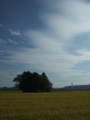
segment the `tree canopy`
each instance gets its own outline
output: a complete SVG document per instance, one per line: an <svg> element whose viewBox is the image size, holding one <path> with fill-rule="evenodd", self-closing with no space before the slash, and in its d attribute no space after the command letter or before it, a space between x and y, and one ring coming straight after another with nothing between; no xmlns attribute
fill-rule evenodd
<svg viewBox="0 0 90 120"><path fill-rule="evenodd" d="M40 91L42 92L47 91L45 92L50 92L52 88L52 84L49 80L45 73L43 71L42 75L40 75L36 72L31 73L30 71L25 72L27 71L23 72L23 73L16 76L13 80L16 84L15 84L18 88L24 92L40 92Z"/></svg>

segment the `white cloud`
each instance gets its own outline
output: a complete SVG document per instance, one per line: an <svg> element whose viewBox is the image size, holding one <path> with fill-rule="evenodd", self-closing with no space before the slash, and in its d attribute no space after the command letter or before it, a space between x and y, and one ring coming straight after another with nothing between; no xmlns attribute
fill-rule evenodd
<svg viewBox="0 0 90 120"><path fill-rule="evenodd" d="M7 43L7 41L6 40L0 39L0 43Z"/></svg>
<svg viewBox="0 0 90 120"><path fill-rule="evenodd" d="M7 40L12 43L14 42L14 41L10 39Z"/></svg>
<svg viewBox="0 0 90 120"><path fill-rule="evenodd" d="M32 45L33 43L36 47L32 49L33 48L26 48L21 51L9 51L9 52L12 56L7 57L11 60L8 61L11 63L17 63L26 65L33 66L33 67L43 71L47 71L55 73L61 76L64 78L70 77L84 75L82 74L86 71L82 70L80 71L76 69L74 69L76 65L84 61L90 61L90 57L89 57L90 52L88 52L84 50L80 52L81 51L76 51L76 52L81 55L72 55L65 51L61 43L61 46L59 41L55 39L52 40L50 37L43 33L41 34L37 31L36 33L31 31L28 31L27 33L29 38L31 39L32 36Z"/></svg>
<svg viewBox="0 0 90 120"><path fill-rule="evenodd" d="M85 62L90 61L90 51L84 48L82 45L83 49L75 49L76 56L75 54L71 54L64 48L67 46L71 47L69 46L73 45L74 47L73 40L74 42L76 36L81 35L82 35L85 33L90 32L90 4L88 4L83 0L84 1L78 0L62 0L64 1L57 0L57 2L56 2L53 0L52 0L52 4L48 4L48 11L47 11L40 16L40 18L46 26L47 29L45 30L39 31L41 30L27 30L25 33L26 37L28 37L28 44L29 44L35 47L29 48L24 48L19 51L6 51L12 56L8 56L9 61L6 61L11 64L12 63L16 64L16 63L25 65L28 69L28 66L32 66L34 68L38 70L44 71L51 72L58 75L58 78L55 79L70 80L71 80L75 77L79 77L80 80L82 80L84 75L84 79L88 79L90 78L90 74L88 71L86 75L86 70L84 69L79 70L76 66L81 63ZM17 35L20 34L10 29L11 34L13 35Z"/></svg>
<svg viewBox="0 0 90 120"><path fill-rule="evenodd" d="M16 42L14 42L14 44L19 44Z"/></svg>
<svg viewBox="0 0 90 120"><path fill-rule="evenodd" d="M5 43L9 42L14 44L18 44L19 43L12 41L14 40L8 39L8 41L4 40L5 39L0 39L0 43Z"/></svg>
<svg viewBox="0 0 90 120"><path fill-rule="evenodd" d="M18 44L19 43L12 41L14 40L8 39L9 42L14 44Z"/></svg>
<svg viewBox="0 0 90 120"><path fill-rule="evenodd" d="M52 12L45 13L47 14L45 15L42 14L42 18L43 20L53 33L59 36L61 39L66 40L70 40L77 35L87 33L85 32L90 32L90 4L86 3L83 1L78 0L78 1L72 0L74 1L70 0L64 0L61 2L62 1L57 1L59 2L55 3L54 10L55 10L52 14ZM53 7L52 5L49 7Z"/></svg>
<svg viewBox="0 0 90 120"><path fill-rule="evenodd" d="M20 32L18 31L14 31L11 29L10 28L11 35L20 36L21 36Z"/></svg>
<svg viewBox="0 0 90 120"><path fill-rule="evenodd" d="M0 23L0 28L2 26Z"/></svg>

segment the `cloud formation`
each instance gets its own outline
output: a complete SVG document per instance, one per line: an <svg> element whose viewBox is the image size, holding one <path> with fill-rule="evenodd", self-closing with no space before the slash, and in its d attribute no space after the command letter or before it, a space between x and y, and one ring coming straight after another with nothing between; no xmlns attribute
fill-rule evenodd
<svg viewBox="0 0 90 120"><path fill-rule="evenodd" d="M0 43L7 43L7 41L3 39L0 39Z"/></svg>
<svg viewBox="0 0 90 120"><path fill-rule="evenodd" d="M58 0L58 2L56 2L54 6L53 2L52 3L53 5L50 5L50 8L54 9L54 10L53 14L52 12L45 13L44 16L42 13L42 18L45 22L46 25L49 26L50 30L55 34L59 36L61 39L66 40L71 40L77 35L83 34L87 32L90 32L90 13L89 15L90 9L90 4L89 4L83 0L84 1L78 0L79 1L72 0L74 1L70 0L63 0L62 2Z"/></svg>
<svg viewBox="0 0 90 120"><path fill-rule="evenodd" d="M20 36L21 36L20 32L18 31L14 31L11 29L10 28L11 35Z"/></svg>
<svg viewBox="0 0 90 120"><path fill-rule="evenodd" d="M24 34L26 38L26 41L31 47L21 49L20 51L16 51L12 50L13 51L6 51L11 55L6 58L10 59L6 61L10 64L12 63L15 64L22 64L26 66L28 69L28 66L32 66L34 69L51 73L55 74L58 78L55 79L66 81L74 79L78 77L79 80L89 80L90 76L90 74L89 69L86 73L86 70L81 68L79 69L76 67L80 64L86 62L90 62L90 50L89 50L83 46L82 47L77 49L75 46L74 42L76 39L76 37L81 36L85 34L90 32L90 4L89 4L83 0L62 0L64 1L57 0L57 2L53 1L49 0L49 2L47 1L44 2L46 6L43 7L47 8L47 11L42 11L39 16L41 20L46 27L41 30L26 30ZM20 32L14 31L10 29L11 35L21 35ZM70 53L68 49L71 49L72 46L75 47L74 52L73 54ZM13 43L13 41L9 39L9 42ZM50 76L51 80L52 79L54 77ZM52 4L49 4L50 2L51 1ZM56 81L58 80L54 80L54 82Z"/></svg>
<svg viewBox="0 0 90 120"><path fill-rule="evenodd" d="M78 64L85 61L90 61L90 56L89 58L90 51L89 51L83 47L82 45L83 49L76 49L73 51L77 54L70 54L65 48L65 47L73 45L74 47L73 41L75 41L75 37L79 35L82 35L86 33L90 32L90 14L89 16L90 8L90 4L87 3L87 2L79 0L80 1L74 0L67 0L62 1L58 1L57 3L50 5L49 6L50 9L54 9L54 12L50 11L45 13L41 15L41 20L42 18L43 22L47 27L47 31L41 32L43 31L36 31L29 30L31 31L26 31L26 36L28 36L31 45L32 44L36 48L31 50L33 54L31 58L33 58L33 62L37 62L37 65L42 66L38 68L41 69L43 69L52 71L52 72L60 74L60 76L66 77L78 76L78 75L82 76L85 71L84 69L80 70L77 69L76 66ZM54 3L54 2L55 1L51 2Z"/></svg>
<svg viewBox="0 0 90 120"><path fill-rule="evenodd" d="M18 44L18 43L10 39L8 39L9 42L14 44Z"/></svg>

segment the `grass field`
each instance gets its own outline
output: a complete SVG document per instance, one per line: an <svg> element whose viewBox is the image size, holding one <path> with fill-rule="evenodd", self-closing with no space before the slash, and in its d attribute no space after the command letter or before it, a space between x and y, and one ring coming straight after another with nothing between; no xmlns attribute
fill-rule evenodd
<svg viewBox="0 0 90 120"><path fill-rule="evenodd" d="M67 91L69 92L64 92L46 93L17 93L13 92L9 93L1 92L0 95L0 120L90 120L90 91Z"/></svg>

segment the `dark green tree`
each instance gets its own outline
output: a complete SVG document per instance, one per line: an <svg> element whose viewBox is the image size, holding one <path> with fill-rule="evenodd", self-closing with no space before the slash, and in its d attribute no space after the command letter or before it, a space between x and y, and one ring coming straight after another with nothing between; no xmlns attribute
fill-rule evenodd
<svg viewBox="0 0 90 120"><path fill-rule="evenodd" d="M43 91L50 92L52 88L52 84L49 80L45 73L43 71L42 75L40 75L36 72L32 73L29 71L25 72L27 71L23 72L22 74L17 75L17 77L15 77L13 81L16 82L16 86L21 90L24 92L36 92L40 91L45 92Z"/></svg>
<svg viewBox="0 0 90 120"><path fill-rule="evenodd" d="M52 84L49 80L46 74L43 72L42 74L42 78L43 76L46 80L45 81L45 88L46 92L50 92L52 88Z"/></svg>

